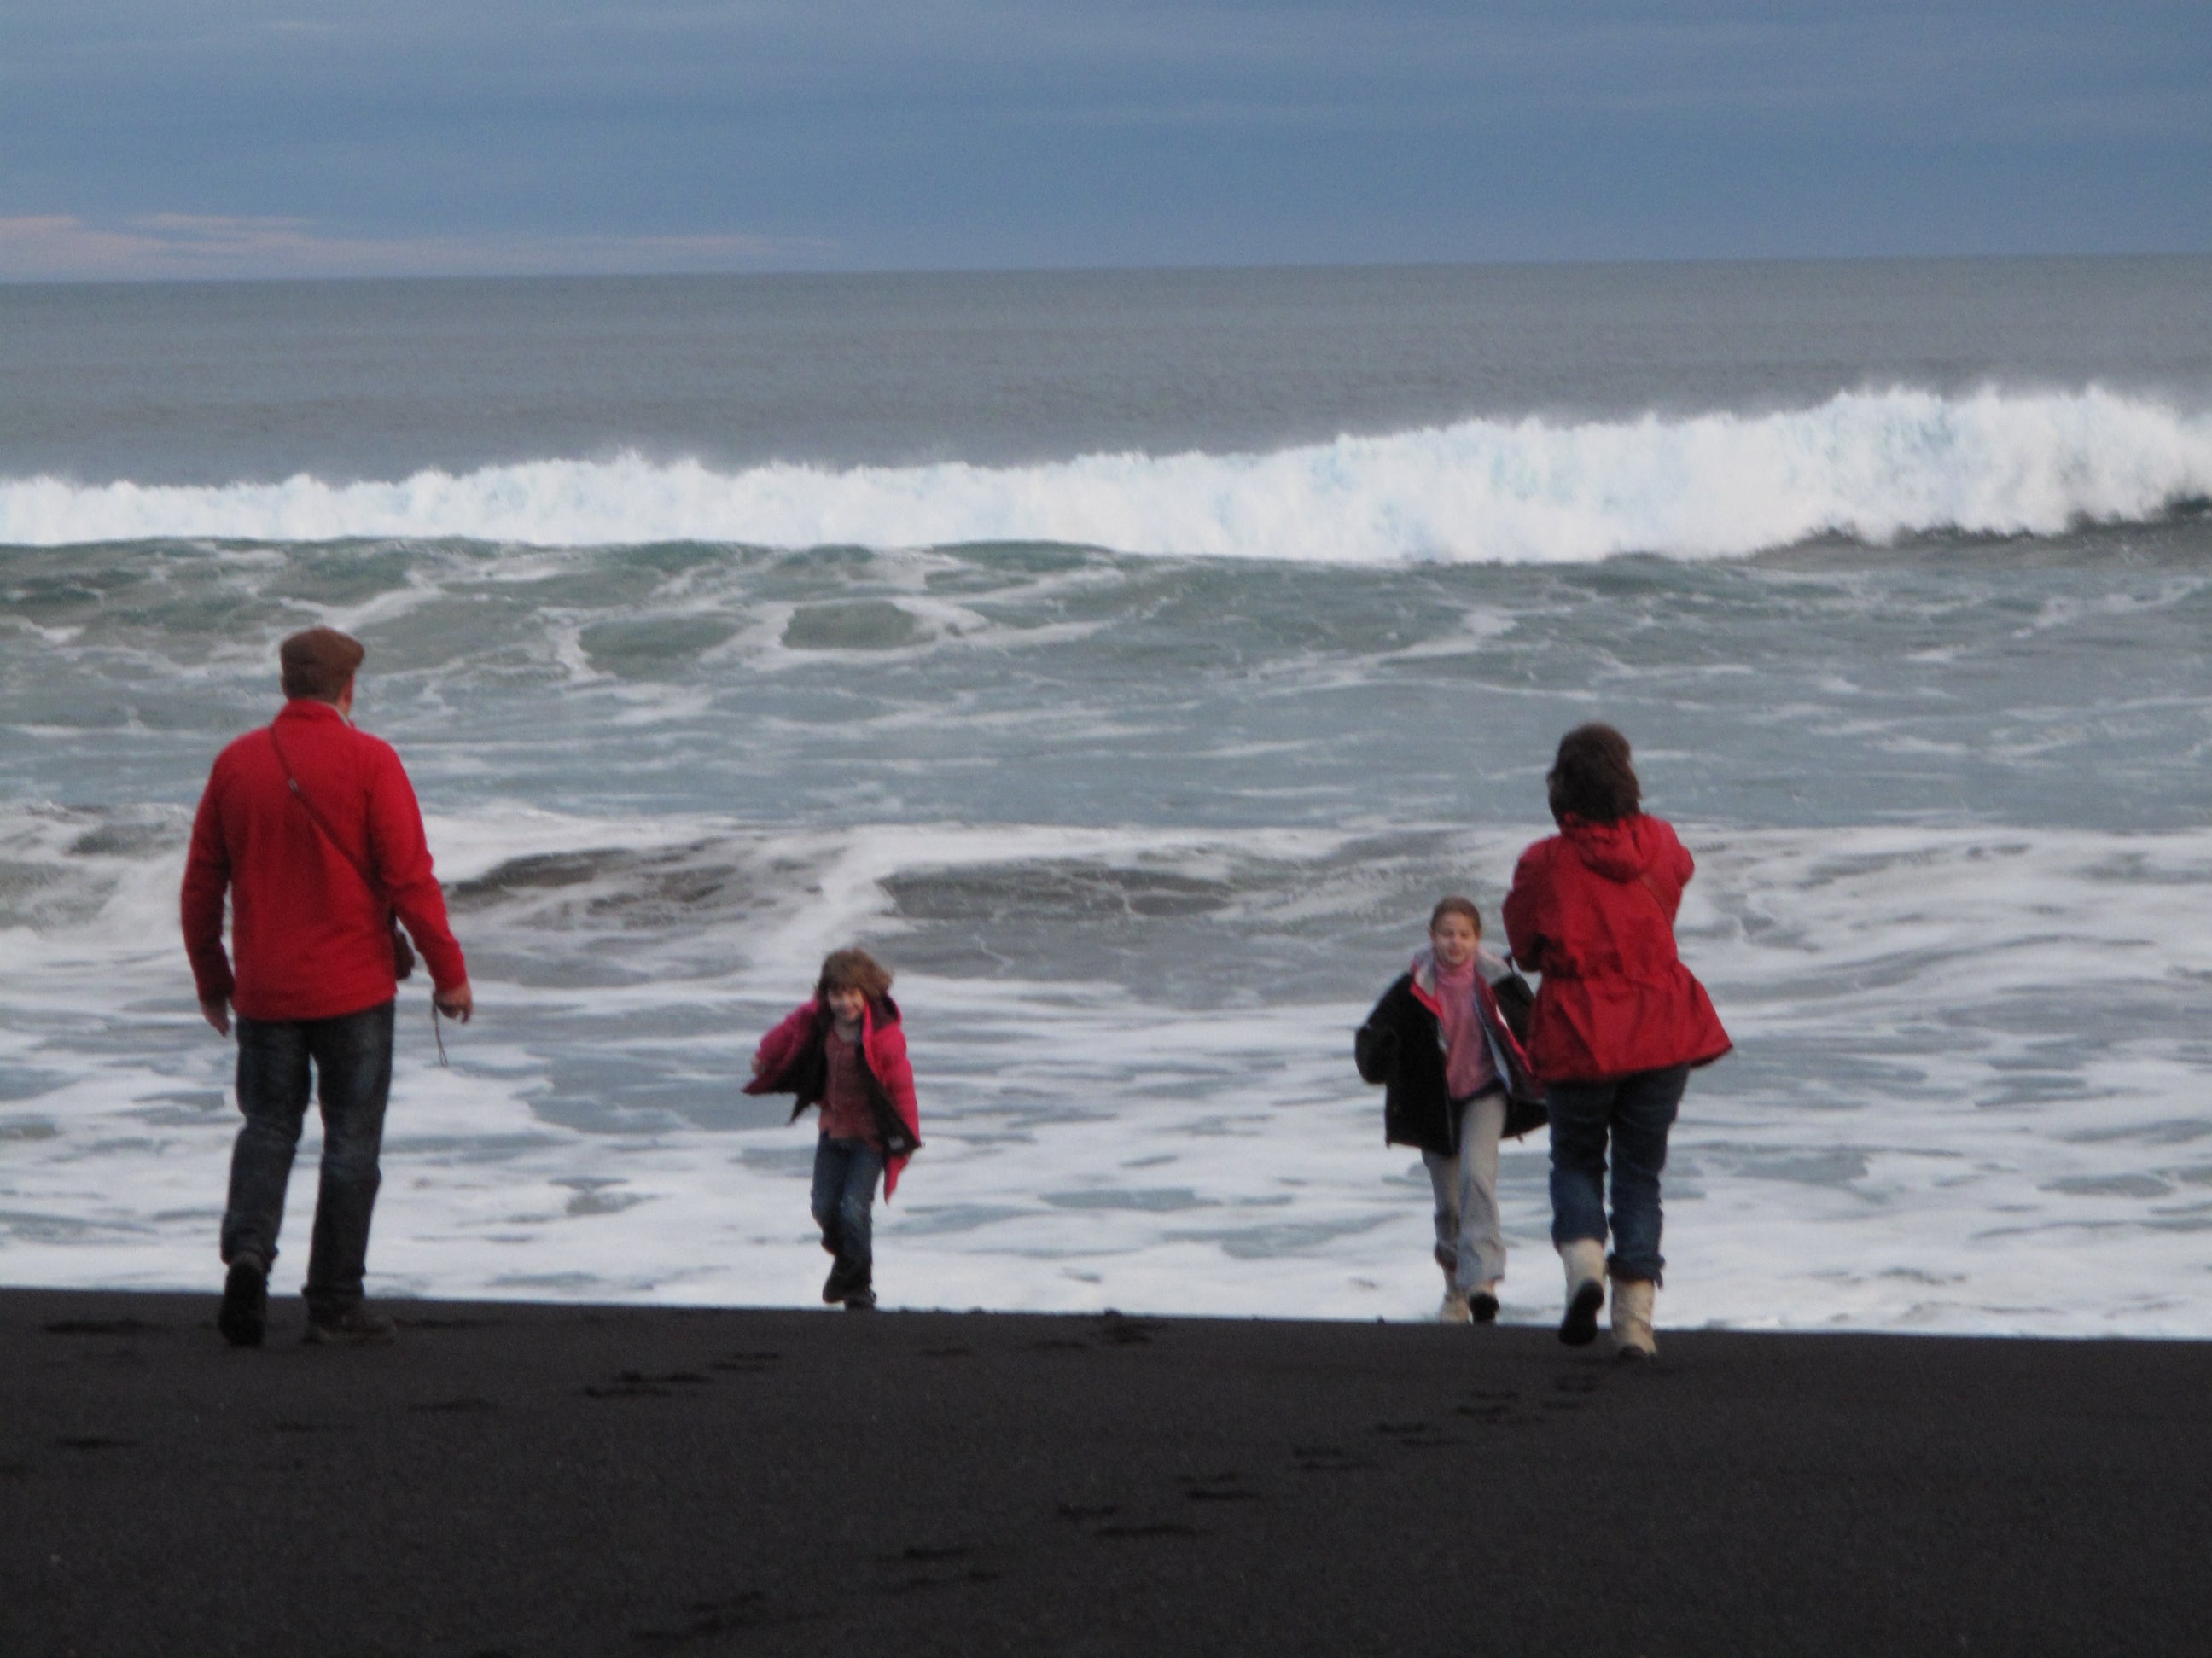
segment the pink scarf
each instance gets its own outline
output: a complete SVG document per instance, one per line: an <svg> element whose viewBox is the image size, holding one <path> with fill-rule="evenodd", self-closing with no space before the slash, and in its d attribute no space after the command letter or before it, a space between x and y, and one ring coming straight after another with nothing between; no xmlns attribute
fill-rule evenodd
<svg viewBox="0 0 2212 1658"><path fill-rule="evenodd" d="M1447 1089L1453 1101L1464 1100L1484 1090L1499 1080L1478 1004L1475 985L1476 964L1472 959L1455 970L1431 957L1445 1050Z"/></svg>

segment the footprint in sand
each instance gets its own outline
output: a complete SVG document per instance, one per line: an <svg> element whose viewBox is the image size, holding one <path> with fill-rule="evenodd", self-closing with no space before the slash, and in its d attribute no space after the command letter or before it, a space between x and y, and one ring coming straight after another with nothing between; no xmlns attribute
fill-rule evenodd
<svg viewBox="0 0 2212 1658"><path fill-rule="evenodd" d="M1218 1473L1197 1476L1187 1475L1178 1476L1188 1500L1202 1502L1261 1501L1260 1494L1245 1487L1238 1473L1233 1469Z"/></svg>
<svg viewBox="0 0 2212 1658"><path fill-rule="evenodd" d="M624 1370L611 1384L587 1385L581 1390L585 1397L597 1399L670 1396L682 1388L708 1384L710 1378L696 1372L679 1371L654 1375Z"/></svg>
<svg viewBox="0 0 2212 1658"><path fill-rule="evenodd" d="M671 1645L702 1641L727 1632L750 1628L764 1620L766 1595L763 1591L749 1590L725 1600L690 1602L682 1609L690 1621L679 1629L635 1629L631 1632L632 1640L642 1646Z"/></svg>
<svg viewBox="0 0 2212 1658"><path fill-rule="evenodd" d="M732 1352L710 1362L708 1368L716 1371L735 1374L754 1374L772 1369L780 1363L781 1355L775 1351Z"/></svg>
<svg viewBox="0 0 2212 1658"><path fill-rule="evenodd" d="M1338 1446L1323 1444L1294 1446L1291 1450L1297 1466L1301 1472L1344 1472L1370 1469L1376 1466L1372 1459L1351 1453Z"/></svg>

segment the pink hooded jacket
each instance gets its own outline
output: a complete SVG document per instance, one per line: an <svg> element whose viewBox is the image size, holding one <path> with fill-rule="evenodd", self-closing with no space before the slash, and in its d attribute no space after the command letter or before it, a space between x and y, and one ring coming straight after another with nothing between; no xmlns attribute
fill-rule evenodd
<svg viewBox="0 0 2212 1658"><path fill-rule="evenodd" d="M898 1009L888 995L868 1003L862 1012L860 1048L885 1155L884 1195L888 1201L911 1154L921 1146L917 1096ZM800 1005L763 1039L757 1051L757 1072L742 1090L750 1095L791 1092L797 1096L792 1119L820 1099L827 1080L825 1047L834 1020L827 1004L817 999Z"/></svg>

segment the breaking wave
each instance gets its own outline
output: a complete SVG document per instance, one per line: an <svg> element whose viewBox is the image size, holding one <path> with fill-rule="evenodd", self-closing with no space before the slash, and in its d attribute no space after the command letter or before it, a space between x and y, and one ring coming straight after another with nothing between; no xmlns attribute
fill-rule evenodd
<svg viewBox="0 0 2212 1658"><path fill-rule="evenodd" d="M312 477L209 486L87 485L51 477L0 480L0 544L48 546L181 537L295 543L399 537L566 547L696 540L782 548L1054 542L1142 554L1364 564L1416 562L1580 562L1634 551L1682 557L1737 556L1831 535L1879 544L1923 531L2055 536L2083 523L2149 521L2212 496L2212 416L2094 387L2069 393L1857 392L1798 411L1575 423L1492 419L1250 454L1098 454L1028 466L824 467L787 462L722 471L696 461L544 459L454 475L429 470L398 481L331 484Z"/></svg>

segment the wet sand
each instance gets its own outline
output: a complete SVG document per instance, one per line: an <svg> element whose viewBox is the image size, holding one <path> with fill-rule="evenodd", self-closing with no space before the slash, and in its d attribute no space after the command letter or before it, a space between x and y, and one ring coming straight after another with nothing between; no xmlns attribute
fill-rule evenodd
<svg viewBox="0 0 2212 1658"><path fill-rule="evenodd" d="M1824 1654L2176 1652L2212 1650L2212 1345L1662 1333L1661 1361L1637 1370L1559 1347L1548 1330L991 1315L644 1309L394 1302L400 1341L360 1351L301 1347L298 1303L277 1304L264 1350L226 1349L208 1297L0 1291L0 1654L65 1654L1208 1653Z"/></svg>

